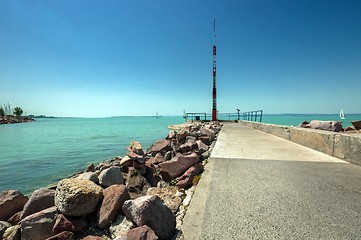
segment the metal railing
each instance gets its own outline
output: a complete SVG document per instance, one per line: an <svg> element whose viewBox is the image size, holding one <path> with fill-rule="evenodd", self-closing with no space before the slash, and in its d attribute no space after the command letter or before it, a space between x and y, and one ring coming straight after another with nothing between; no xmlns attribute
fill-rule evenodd
<svg viewBox="0 0 361 240"><path fill-rule="evenodd" d="M240 113L238 113L239 115L239 120L242 120L251 121L258 122L256 121L262 122L263 112L263 110L255 110L257 111L252 111Z"/></svg>
<svg viewBox="0 0 361 240"><path fill-rule="evenodd" d="M263 110L250 111L246 112L241 112L237 109L238 113L219 113L218 112L217 117L219 121L226 120L226 121L241 120L260 122L262 122L263 112ZM184 117L186 121L210 121L211 119L211 114L203 112L201 113L184 113L183 119Z"/></svg>

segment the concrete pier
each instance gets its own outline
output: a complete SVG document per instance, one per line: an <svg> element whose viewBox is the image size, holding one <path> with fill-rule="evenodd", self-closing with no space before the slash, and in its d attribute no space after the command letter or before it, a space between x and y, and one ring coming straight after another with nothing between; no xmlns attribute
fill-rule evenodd
<svg viewBox="0 0 361 240"><path fill-rule="evenodd" d="M226 123L220 133L216 144L185 217L183 227L184 239L335 239L361 239L361 167L355 165L286 140L239 123Z"/></svg>

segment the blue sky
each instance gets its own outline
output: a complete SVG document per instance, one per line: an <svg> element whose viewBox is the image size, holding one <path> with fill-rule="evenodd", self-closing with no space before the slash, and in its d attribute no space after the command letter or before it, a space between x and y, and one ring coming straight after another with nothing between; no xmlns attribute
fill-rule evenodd
<svg viewBox="0 0 361 240"><path fill-rule="evenodd" d="M184 110L191 112L212 112L212 65L213 17L217 18L217 87L219 112L235 112L237 107L243 111L262 109L267 113L337 113L342 107L346 113L361 113L361 1L305 0L249 0L219 1L191 0L97 1L93 0L61 1L40 0L36 1L0 0L0 105L9 102L13 107L20 106L29 114L43 114L57 116L103 117L125 115L154 115L157 111L161 115L181 115Z"/></svg>

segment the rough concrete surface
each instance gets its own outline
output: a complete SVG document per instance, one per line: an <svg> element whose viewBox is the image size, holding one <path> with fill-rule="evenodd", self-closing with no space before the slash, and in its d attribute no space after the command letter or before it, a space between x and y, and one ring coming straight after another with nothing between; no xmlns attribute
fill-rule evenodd
<svg viewBox="0 0 361 240"><path fill-rule="evenodd" d="M183 227L184 239L356 239L361 239L361 167L343 161L304 147L269 134L238 124L225 124L221 132L185 217Z"/></svg>

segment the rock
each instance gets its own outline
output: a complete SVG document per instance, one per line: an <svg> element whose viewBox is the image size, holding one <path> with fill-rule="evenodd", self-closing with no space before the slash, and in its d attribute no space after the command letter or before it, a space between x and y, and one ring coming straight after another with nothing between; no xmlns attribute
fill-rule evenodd
<svg viewBox="0 0 361 240"><path fill-rule="evenodd" d="M332 121L324 121L312 120L310 123L310 128L315 129L331 131L338 132L343 130L342 126L342 122Z"/></svg>
<svg viewBox="0 0 361 240"><path fill-rule="evenodd" d="M170 143L170 141L165 139L161 139L156 142L151 146L147 149L147 153L149 153L153 156L160 152L161 153L164 155L167 151L171 150Z"/></svg>
<svg viewBox="0 0 361 240"><path fill-rule="evenodd" d="M22 210L24 205L28 201L28 197L24 196L21 192L14 190L9 190L0 193L0 221L6 221L16 213Z"/></svg>
<svg viewBox="0 0 361 240"><path fill-rule="evenodd" d="M89 235L81 239L84 240L103 240L103 238L102 237Z"/></svg>
<svg viewBox="0 0 361 240"><path fill-rule="evenodd" d="M198 146L196 142L192 140L188 140L188 141L180 146L180 150L182 153L186 153L194 150L198 150Z"/></svg>
<svg viewBox="0 0 361 240"><path fill-rule="evenodd" d="M125 185L112 185L104 190L103 193L104 197L99 209L98 214L98 226L103 229L109 227L111 223L121 211L123 205L125 201L130 199L130 196L127 189Z"/></svg>
<svg viewBox="0 0 361 240"><path fill-rule="evenodd" d="M186 138L189 134L189 130L186 128L182 128L184 129L181 129L177 135L177 139L179 143L180 143L184 142Z"/></svg>
<svg viewBox="0 0 361 240"><path fill-rule="evenodd" d="M182 176L178 178L178 181L176 185L179 188L185 188L189 186L193 185L193 181L194 177L201 173L204 169L202 164L198 162L197 162L186 171Z"/></svg>
<svg viewBox="0 0 361 240"><path fill-rule="evenodd" d="M104 161L105 162L101 162L95 167L95 171L99 170L102 171L106 169L111 167L112 166L110 162Z"/></svg>
<svg viewBox="0 0 361 240"><path fill-rule="evenodd" d="M146 166L146 172L143 176L147 181L150 185L152 187L158 186L157 185L157 184L161 179L159 175L155 170L155 169L149 166Z"/></svg>
<svg viewBox="0 0 361 240"><path fill-rule="evenodd" d="M39 212L33 214L26 217L20 222L22 239L31 240L45 239L54 235L54 234L52 230L57 215L57 211L56 207L50 207L52 208L45 209Z"/></svg>
<svg viewBox="0 0 361 240"><path fill-rule="evenodd" d="M167 139L168 140L176 139L177 135L177 132L174 130L170 130L168 134Z"/></svg>
<svg viewBox="0 0 361 240"><path fill-rule="evenodd" d="M118 215L114 221L111 224L109 228L110 236L111 234L112 239L116 238L118 236L126 235L134 226L134 224L123 215Z"/></svg>
<svg viewBox="0 0 361 240"><path fill-rule="evenodd" d="M27 203L24 205L23 212L20 218L22 219L32 214L40 211L50 207L54 206L54 197L55 191L47 188L40 188L42 189L35 190L32 194Z"/></svg>
<svg viewBox="0 0 361 240"><path fill-rule="evenodd" d="M147 180L141 175L140 175L138 171L133 168L129 168L129 172L128 173L126 182L126 186L130 194L131 198L133 198L137 197L146 193L147 189L151 187Z"/></svg>
<svg viewBox="0 0 361 240"><path fill-rule="evenodd" d="M305 120L306 121L304 121L297 126L299 127L306 128L310 128L310 123L309 122Z"/></svg>
<svg viewBox="0 0 361 240"><path fill-rule="evenodd" d="M197 140L196 143L198 146L198 148L199 154L203 154L204 152L208 151L209 147L204 143L200 140Z"/></svg>
<svg viewBox="0 0 361 240"><path fill-rule="evenodd" d="M9 218L7 222L11 223L12 225L16 225L20 222L22 213L23 213L23 211L19 211L21 212L18 212L15 214L10 218Z"/></svg>
<svg viewBox="0 0 361 240"><path fill-rule="evenodd" d="M345 128L344 131L345 132L349 132L350 133L355 132L356 133L359 131L353 126L349 126Z"/></svg>
<svg viewBox="0 0 361 240"><path fill-rule="evenodd" d="M95 170L94 164L90 164L86 167L85 172L94 172Z"/></svg>
<svg viewBox="0 0 361 240"><path fill-rule="evenodd" d="M103 197L102 188L97 185L90 180L73 178L75 179L66 179L59 181L55 193L55 205L61 213L70 216L80 216L88 214L92 212L96 209L97 205Z"/></svg>
<svg viewBox="0 0 361 240"><path fill-rule="evenodd" d="M213 130L209 128L204 127L200 129L201 135L203 136L207 136L211 139L209 140L212 141L215 139L216 132Z"/></svg>
<svg viewBox="0 0 361 240"><path fill-rule="evenodd" d="M79 175L77 178L82 179L86 179L91 181L95 183L98 183L99 181L97 174L95 172L91 172L91 171L89 172L85 172Z"/></svg>
<svg viewBox="0 0 361 240"><path fill-rule="evenodd" d="M130 147L129 145L128 150L142 156L144 155L144 152L143 152L141 144L137 141L133 141L130 143Z"/></svg>
<svg viewBox="0 0 361 240"><path fill-rule="evenodd" d="M127 233L127 235L126 239L129 240L158 240L158 238L155 233L149 226L145 225L143 225L143 226L132 229Z"/></svg>
<svg viewBox="0 0 361 240"><path fill-rule="evenodd" d="M173 152L171 151L167 151L164 157L166 159L164 160L168 160L167 161L172 159L173 155Z"/></svg>
<svg viewBox="0 0 361 240"><path fill-rule="evenodd" d="M86 220L83 218L67 218L62 214L58 214L55 223L53 227L53 232L56 234L66 231L78 232L83 230L87 228L88 225Z"/></svg>
<svg viewBox="0 0 361 240"><path fill-rule="evenodd" d="M121 173L121 168L119 167L114 166L104 170L99 174L98 179L99 177L99 182L102 186L106 187L110 186L114 184L123 184L124 182L124 180Z"/></svg>
<svg viewBox="0 0 361 240"><path fill-rule="evenodd" d="M124 156L120 162L120 166L123 167L127 167L132 166L133 162L133 161L130 157L126 155L125 158Z"/></svg>
<svg viewBox="0 0 361 240"><path fill-rule="evenodd" d="M172 212L162 201L158 196L152 195L150 196L143 196L138 198L134 200L129 200L124 203L123 207L123 211L125 215L139 226L146 225L153 229L157 236L161 239L171 239L175 230L176 222L175 216Z"/></svg>
<svg viewBox="0 0 361 240"><path fill-rule="evenodd" d="M199 139L197 140L200 140L205 144L208 146L211 145L212 142L209 136L201 136L197 138Z"/></svg>
<svg viewBox="0 0 361 240"><path fill-rule="evenodd" d="M157 153L154 157L152 157L146 161L151 164L156 164L156 165L160 163L165 162L166 160L162 154L161 153Z"/></svg>
<svg viewBox="0 0 361 240"><path fill-rule="evenodd" d="M172 141L171 144L171 148L174 153L180 152L180 146L181 144L177 141Z"/></svg>
<svg viewBox="0 0 361 240"><path fill-rule="evenodd" d="M167 187L161 188L153 187L148 189L146 194L149 195L155 195L159 197L170 210L174 213L175 213L179 210L178 209L182 202L182 198L178 196L177 195L177 189L173 186L169 186Z"/></svg>
<svg viewBox="0 0 361 240"><path fill-rule="evenodd" d="M140 163L144 163L144 160L143 155L140 155L134 152L130 152L127 154L128 158L129 156L131 160L136 161Z"/></svg>
<svg viewBox="0 0 361 240"><path fill-rule="evenodd" d="M46 239L47 240L74 240L74 234L72 232L68 231L64 231L62 232L57 234L53 236Z"/></svg>
<svg viewBox="0 0 361 240"><path fill-rule="evenodd" d="M183 155L176 157L176 159L159 164L160 170L160 174L161 174L164 181L169 181L183 174L188 168L200 160L196 153L192 153L188 155Z"/></svg>
<svg viewBox="0 0 361 240"><path fill-rule="evenodd" d="M21 238L21 230L20 225L14 225L16 226L12 226L6 229L2 237L3 240L20 240Z"/></svg>
<svg viewBox="0 0 361 240"><path fill-rule="evenodd" d="M0 238L2 238L2 237L5 232L7 228L11 227L11 224L7 222L3 221L0 221Z"/></svg>
<svg viewBox="0 0 361 240"><path fill-rule="evenodd" d="M144 163L140 163L137 161L133 161L133 165L134 169L136 169L139 173L140 174L142 175L146 173L146 167Z"/></svg>

